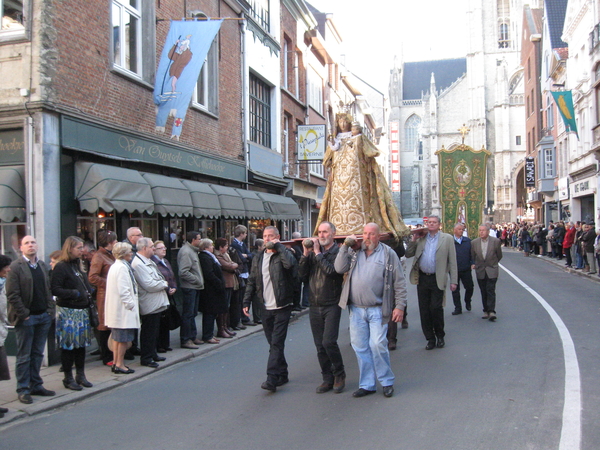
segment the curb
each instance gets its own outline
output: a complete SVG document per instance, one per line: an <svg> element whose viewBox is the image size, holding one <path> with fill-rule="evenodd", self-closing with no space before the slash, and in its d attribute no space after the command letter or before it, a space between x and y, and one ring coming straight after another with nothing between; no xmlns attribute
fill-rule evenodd
<svg viewBox="0 0 600 450"><path fill-rule="evenodd" d="M236 336L230 339L222 339L219 345L202 344L198 350L175 349L167 361L161 362L160 367L156 369L140 366L139 359L135 361L135 373L126 376L112 374L107 367L94 357L95 361L86 360L86 373L93 383L95 387L78 391L73 391L62 388L56 392L56 396L50 397L34 397L34 403L27 405L20 403L14 389L15 379L9 379L11 396L14 400L1 406L9 408L9 412L0 419L0 428L13 423L21 419L47 412L66 406L71 405L154 374L183 362L186 362L213 352L235 343L245 338L263 332L262 326L249 327L245 330L238 331ZM50 367L51 373L47 368L43 375L44 381L50 376L63 379L59 371L60 365ZM308 315L308 309L293 313L289 323L297 322L301 316ZM104 380L95 381L94 375L101 375Z"/></svg>

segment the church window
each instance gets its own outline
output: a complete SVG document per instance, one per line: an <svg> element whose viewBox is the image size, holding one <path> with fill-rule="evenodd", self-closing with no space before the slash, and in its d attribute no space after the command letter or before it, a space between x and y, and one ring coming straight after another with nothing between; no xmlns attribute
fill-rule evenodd
<svg viewBox="0 0 600 450"><path fill-rule="evenodd" d="M405 151L413 152L417 160L423 160L423 152L421 138L421 119L416 115L411 115L405 124L405 142L406 144Z"/></svg>
<svg viewBox="0 0 600 450"><path fill-rule="evenodd" d="M509 0L497 0L497 7L498 29L498 44L499 48L509 48L510 46L509 28L510 20L510 7Z"/></svg>

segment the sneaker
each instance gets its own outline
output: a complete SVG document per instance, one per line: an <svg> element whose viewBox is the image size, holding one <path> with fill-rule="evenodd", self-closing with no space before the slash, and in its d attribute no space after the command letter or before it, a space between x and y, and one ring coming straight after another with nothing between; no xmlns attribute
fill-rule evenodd
<svg viewBox="0 0 600 450"><path fill-rule="evenodd" d="M188 340L181 344L181 348L192 349L197 349L200 347L196 345L195 345L193 341L192 340Z"/></svg>

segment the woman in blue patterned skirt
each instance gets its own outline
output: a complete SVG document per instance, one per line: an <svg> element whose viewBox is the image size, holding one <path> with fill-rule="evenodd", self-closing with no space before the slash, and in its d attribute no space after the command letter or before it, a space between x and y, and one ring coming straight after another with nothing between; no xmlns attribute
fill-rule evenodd
<svg viewBox="0 0 600 450"><path fill-rule="evenodd" d="M86 275L81 271L80 260L83 249L83 240L75 236L71 236L66 239L57 262L52 272L51 281L52 294L57 298L56 336L58 345L61 349L61 359L64 376L63 383L65 388L73 390L82 390L82 387L92 387L92 385L86 378L84 370L85 356L85 348L91 344L92 331L90 324L88 308L90 304L92 288L87 279ZM76 375L74 379L72 371L73 363L76 369Z"/></svg>

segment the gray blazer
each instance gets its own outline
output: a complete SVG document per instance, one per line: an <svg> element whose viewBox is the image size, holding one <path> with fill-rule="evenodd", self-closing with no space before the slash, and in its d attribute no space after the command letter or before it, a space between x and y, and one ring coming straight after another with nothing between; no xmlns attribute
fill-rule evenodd
<svg viewBox="0 0 600 450"><path fill-rule="evenodd" d="M501 243L500 239L490 236L489 237L488 247L486 256L482 254L481 238L474 239L471 244L471 255L474 262L477 279L483 279L487 273L488 278L498 278L499 272L498 264L502 257Z"/></svg>
<svg viewBox="0 0 600 450"><path fill-rule="evenodd" d="M436 281L437 285L440 290L445 290L449 273L450 279L450 284L458 284L458 275L456 253L453 236L439 231L439 235L436 253ZM426 237L422 237L414 241L409 242L405 256L409 258L414 256L410 279L412 284L418 284L418 268L419 260L424 250L426 241Z"/></svg>

